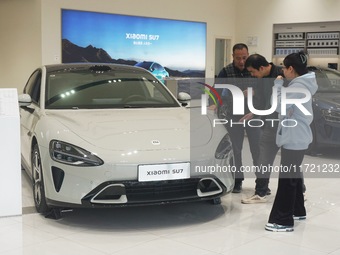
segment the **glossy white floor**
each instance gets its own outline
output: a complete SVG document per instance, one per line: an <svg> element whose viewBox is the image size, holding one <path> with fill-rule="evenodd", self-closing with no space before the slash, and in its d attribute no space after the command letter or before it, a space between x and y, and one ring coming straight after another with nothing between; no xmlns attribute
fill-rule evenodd
<svg viewBox="0 0 340 255"><path fill-rule="evenodd" d="M207 203L196 203L97 210L79 210L65 213L63 218L59 220L47 219L36 213L33 207L32 192L26 176L23 171L23 216L0 218L0 255L35 255L48 254L96 255L113 254L117 255L140 254L212 255L217 254L231 255L242 254L271 254L336 255L340 255L340 244L339 240L340 226L340 197L339 192L340 178L326 179L309 178L305 180L307 187L307 220L303 222L296 222L294 232L288 233L276 233L264 231L264 226L267 221L274 197L277 183L276 177L272 179L270 186L273 192L268 203L262 204L245 205L240 203L242 197L252 195L254 188L254 178L247 178L244 183L244 191L240 194L230 194L224 197L221 205L211 205ZM305 162L326 163L339 163L339 152L317 158L306 156Z"/></svg>

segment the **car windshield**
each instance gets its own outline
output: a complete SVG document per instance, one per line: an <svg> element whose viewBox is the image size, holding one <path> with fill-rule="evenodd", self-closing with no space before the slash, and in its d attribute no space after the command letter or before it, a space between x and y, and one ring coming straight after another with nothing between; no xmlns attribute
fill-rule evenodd
<svg viewBox="0 0 340 255"><path fill-rule="evenodd" d="M313 70L315 73L317 78L318 88L318 92L329 92L340 93L340 72L330 69L316 69L318 70Z"/></svg>
<svg viewBox="0 0 340 255"><path fill-rule="evenodd" d="M156 80L153 76L146 72L133 71L129 69L123 69L99 71L94 71L90 69L69 69L55 70L47 73L46 84L46 92L45 109L94 109L117 108L174 107L181 107L178 103L159 81Z"/></svg>

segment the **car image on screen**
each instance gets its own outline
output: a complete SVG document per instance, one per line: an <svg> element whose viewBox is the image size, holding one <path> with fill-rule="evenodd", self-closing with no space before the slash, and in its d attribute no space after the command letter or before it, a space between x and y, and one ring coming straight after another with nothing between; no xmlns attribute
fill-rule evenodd
<svg viewBox="0 0 340 255"><path fill-rule="evenodd" d="M135 66L141 67L149 71L158 79L164 83L166 78L169 77L169 73L167 72L163 66L158 63L149 61L145 61L135 64Z"/></svg>

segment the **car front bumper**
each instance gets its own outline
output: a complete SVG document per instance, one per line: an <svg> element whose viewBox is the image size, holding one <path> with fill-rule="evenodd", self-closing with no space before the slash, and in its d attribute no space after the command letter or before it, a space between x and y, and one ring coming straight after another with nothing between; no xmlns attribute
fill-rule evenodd
<svg viewBox="0 0 340 255"><path fill-rule="evenodd" d="M211 200L223 196L231 191L217 178L212 175L206 175L187 179L149 182L127 181L109 181L102 183L92 190L81 199L81 204L75 204L47 199L47 202L50 207L77 208L81 207L86 208L120 207L154 204L176 203L194 201Z"/></svg>

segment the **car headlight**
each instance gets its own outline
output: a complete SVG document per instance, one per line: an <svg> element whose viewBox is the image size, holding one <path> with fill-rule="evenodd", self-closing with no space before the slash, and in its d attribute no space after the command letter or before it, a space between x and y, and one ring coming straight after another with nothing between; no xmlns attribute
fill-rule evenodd
<svg viewBox="0 0 340 255"><path fill-rule="evenodd" d="M219 144L216 150L215 154L215 158L218 159L223 159L227 158L229 154L232 150L232 146L229 134L227 133L222 139Z"/></svg>
<svg viewBox="0 0 340 255"><path fill-rule="evenodd" d="M54 140L53 139L50 143L50 155L53 160L62 163L77 166L98 166L103 164L104 162L98 157L90 152L87 151L81 148L71 144L60 141Z"/></svg>

